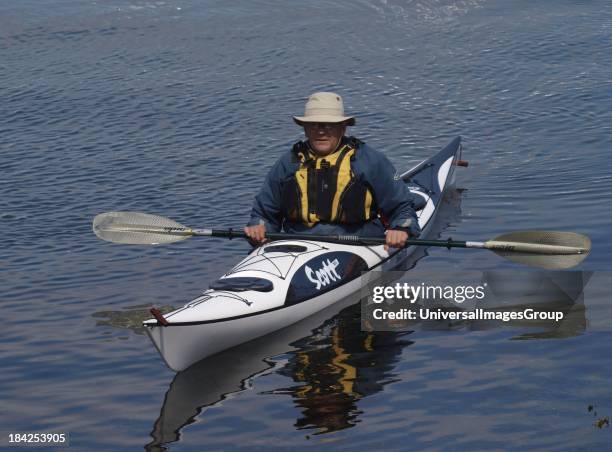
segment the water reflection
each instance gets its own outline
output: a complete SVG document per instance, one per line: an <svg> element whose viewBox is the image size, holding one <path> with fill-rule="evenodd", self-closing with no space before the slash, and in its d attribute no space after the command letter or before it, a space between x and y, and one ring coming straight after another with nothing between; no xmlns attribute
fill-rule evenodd
<svg viewBox="0 0 612 452"><path fill-rule="evenodd" d="M410 332L366 332L360 330L360 313L358 305L353 305L336 318L330 321L330 326L322 326L321 332L303 340L300 349L293 353L287 365L278 372L292 379L298 385L273 391L276 394L289 394L294 400L295 405L301 409L302 415L294 424L297 429L315 429L315 434L331 432L355 426L362 411L356 406L359 400L382 390L384 386L395 379L394 368L404 347L414 343L404 338ZM316 343L316 347L310 346Z"/></svg>

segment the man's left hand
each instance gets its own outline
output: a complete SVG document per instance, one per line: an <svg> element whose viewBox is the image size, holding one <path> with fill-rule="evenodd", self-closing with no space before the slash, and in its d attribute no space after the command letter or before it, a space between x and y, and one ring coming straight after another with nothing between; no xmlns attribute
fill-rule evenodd
<svg viewBox="0 0 612 452"><path fill-rule="evenodd" d="M386 230L386 239L385 250L388 251L390 247L398 248L402 248L406 245L406 241L409 237L409 234L407 232L400 230Z"/></svg>

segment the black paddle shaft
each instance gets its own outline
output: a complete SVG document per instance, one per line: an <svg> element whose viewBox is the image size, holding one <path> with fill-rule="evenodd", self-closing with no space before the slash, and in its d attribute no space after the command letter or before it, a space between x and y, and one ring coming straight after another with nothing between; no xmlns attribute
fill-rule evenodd
<svg viewBox="0 0 612 452"><path fill-rule="evenodd" d="M266 238L272 241L277 240L293 240L316 241L357 245L369 246L385 244L386 240L384 236L376 237L364 237L356 235L319 235L305 234L283 233L266 233ZM466 241L454 241L450 238L446 240L435 240L407 239L406 246L414 245L425 246L434 246L451 248L455 247L466 248ZM211 235L214 237L219 237L232 239L235 238L248 238L245 232L231 229L224 230L213 229Z"/></svg>

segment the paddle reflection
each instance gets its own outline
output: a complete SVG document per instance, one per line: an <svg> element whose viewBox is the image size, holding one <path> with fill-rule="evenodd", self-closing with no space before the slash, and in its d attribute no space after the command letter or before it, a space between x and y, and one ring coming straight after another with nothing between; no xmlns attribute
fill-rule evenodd
<svg viewBox="0 0 612 452"><path fill-rule="evenodd" d="M491 291L491 296L485 298L484 309L517 312L529 308L545 314L559 312L564 315L560 321L547 319L541 320L516 320L509 322L503 322L508 326L516 328L530 328L527 332L515 336L511 339L519 340L573 337L585 331L587 323L584 299L584 290L592 276L593 272L567 271L492 271L484 272L482 280L487 283ZM500 326L502 322L480 320L471 322L470 329L475 330L482 330Z"/></svg>

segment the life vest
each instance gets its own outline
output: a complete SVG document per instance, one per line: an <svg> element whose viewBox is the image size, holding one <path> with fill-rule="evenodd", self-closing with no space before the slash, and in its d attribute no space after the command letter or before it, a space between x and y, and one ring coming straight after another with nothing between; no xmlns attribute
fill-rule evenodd
<svg viewBox="0 0 612 452"><path fill-rule="evenodd" d="M366 184L358 179L351 168L351 161L357 152L361 142L352 136L349 140L344 139L339 149L333 153L324 157L314 155L305 142L296 143L293 148L294 157L299 164L298 169L282 185L282 203L283 215L288 221L306 224L311 227L318 222L341 223L361 223L376 216L376 211L371 190Z"/></svg>

